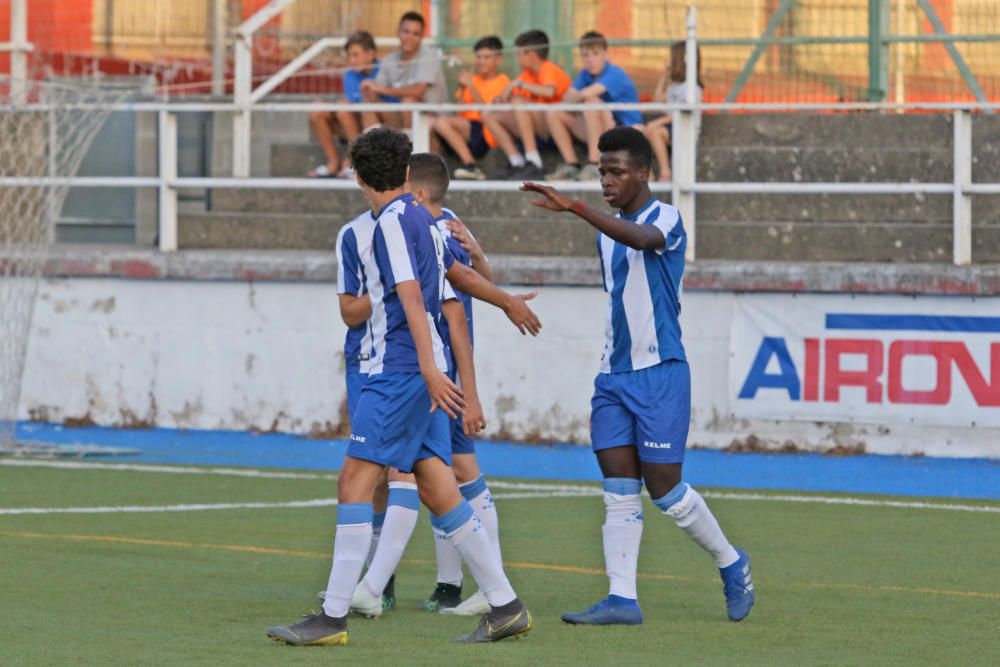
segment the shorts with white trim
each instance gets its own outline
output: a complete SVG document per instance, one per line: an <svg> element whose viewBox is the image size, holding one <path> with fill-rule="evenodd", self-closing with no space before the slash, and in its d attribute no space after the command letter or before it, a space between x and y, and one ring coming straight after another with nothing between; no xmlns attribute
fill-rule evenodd
<svg viewBox="0 0 1000 667"><path fill-rule="evenodd" d="M419 373L389 373L370 376L362 390L355 412L352 416L352 430L347 452L348 456L396 468L405 473L412 472L414 464L420 460L436 456L451 466L451 433L448 415L440 409L430 412L431 404L425 381Z"/></svg>
<svg viewBox="0 0 1000 667"><path fill-rule="evenodd" d="M634 371L598 374L592 399L591 432L593 451L628 445L636 447L640 461L655 463L683 463L690 422L690 370L686 361L668 360L651 367Z"/></svg>

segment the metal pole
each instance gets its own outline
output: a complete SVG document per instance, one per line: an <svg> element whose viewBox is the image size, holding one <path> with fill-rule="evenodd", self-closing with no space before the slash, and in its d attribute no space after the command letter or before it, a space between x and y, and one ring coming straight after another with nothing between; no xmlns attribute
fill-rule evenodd
<svg viewBox="0 0 1000 667"><path fill-rule="evenodd" d="M430 151L430 117L416 109L412 114L411 128L413 149L413 153L424 153Z"/></svg>
<svg viewBox="0 0 1000 667"><path fill-rule="evenodd" d="M212 27L212 95L217 96L225 96L225 82L227 71L226 60L227 50L226 46L227 28L227 8L228 0L213 0Z"/></svg>
<svg viewBox="0 0 1000 667"><path fill-rule="evenodd" d="M972 120L969 111L955 111L953 118L954 125L953 178L953 262L957 265L969 265L972 261L972 229L971 196L964 190L972 182Z"/></svg>
<svg viewBox="0 0 1000 667"><path fill-rule="evenodd" d="M10 37L12 44L12 50L10 58L12 96L14 103L23 103L26 98L28 71L28 53L32 46L28 43L27 18L27 0L13 0L11 5L10 26Z"/></svg>
<svg viewBox="0 0 1000 667"><path fill-rule="evenodd" d="M159 180L158 223L159 250L163 252L177 251L178 246L177 189L169 183L177 178L177 116L167 111L159 111L158 116L158 176Z"/></svg>
<svg viewBox="0 0 1000 667"><path fill-rule="evenodd" d="M687 233L687 246L686 257L688 261L693 261L695 257L696 225L696 194L690 189L696 182L697 134L696 111L692 108L673 113L674 139L672 158L672 204L679 212ZM686 103L693 105L697 102L697 74L698 70L696 32L697 16L696 6L688 7L685 48L686 82Z"/></svg>
<svg viewBox="0 0 1000 667"><path fill-rule="evenodd" d="M894 102L901 103L905 101L905 51L906 47L901 43L895 43ZM895 12L896 16L895 26L894 30L897 36L902 35L905 31L905 0L896 0ZM896 113L902 113L901 109Z"/></svg>
<svg viewBox="0 0 1000 667"><path fill-rule="evenodd" d="M961 75L978 102L988 102L987 98L979 84L977 79L958 50L953 41L944 41L943 44L950 55ZM937 35L947 35L947 30L934 8L928 0L918 0L920 5Z"/></svg>
<svg viewBox="0 0 1000 667"><path fill-rule="evenodd" d="M239 108L233 113L233 138L232 171L234 177L247 178L250 172L251 114L248 108L251 102L252 70L252 34L246 35L237 31L234 42L234 102Z"/></svg>
<svg viewBox="0 0 1000 667"><path fill-rule="evenodd" d="M795 0L782 0L782 2L770 18L764 31L751 54L725 98L725 102L733 102L739 94L749 78L759 58L770 44L773 35L787 14L794 7Z"/></svg>
<svg viewBox="0 0 1000 667"><path fill-rule="evenodd" d="M885 99L888 88L888 78L889 48L884 38L889 32L889 21L888 0L868 0L868 47L869 85L867 97L869 101L880 102Z"/></svg>

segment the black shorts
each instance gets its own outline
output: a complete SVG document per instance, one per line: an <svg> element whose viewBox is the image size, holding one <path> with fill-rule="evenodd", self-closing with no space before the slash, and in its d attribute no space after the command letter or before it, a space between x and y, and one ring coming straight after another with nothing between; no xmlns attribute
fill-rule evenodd
<svg viewBox="0 0 1000 667"><path fill-rule="evenodd" d="M481 158L489 151L490 147L485 139L483 125L481 121L474 120L470 120L470 137L468 143L470 151L475 158Z"/></svg>

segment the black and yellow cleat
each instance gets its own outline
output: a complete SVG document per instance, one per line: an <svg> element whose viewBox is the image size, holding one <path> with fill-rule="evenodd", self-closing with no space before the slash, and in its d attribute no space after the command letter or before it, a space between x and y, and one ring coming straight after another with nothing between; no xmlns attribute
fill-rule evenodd
<svg viewBox="0 0 1000 667"><path fill-rule="evenodd" d="M530 611L516 597L513 601L501 607L494 607L482 617L478 626L473 632L456 638L452 641L459 643L481 643L494 642L510 638L520 638L527 634L533 627L533 621Z"/></svg>
<svg viewBox="0 0 1000 667"><path fill-rule="evenodd" d="M439 611L443 609L457 607L462 601L461 594L462 590L460 585L458 586L439 582L429 598L421 604L421 609L428 611Z"/></svg>
<svg viewBox="0 0 1000 667"><path fill-rule="evenodd" d="M348 642L348 633L346 616L338 618L330 617L322 609L319 613L306 617L303 621L287 626L275 626L267 629L266 633L271 640L294 646L345 646Z"/></svg>

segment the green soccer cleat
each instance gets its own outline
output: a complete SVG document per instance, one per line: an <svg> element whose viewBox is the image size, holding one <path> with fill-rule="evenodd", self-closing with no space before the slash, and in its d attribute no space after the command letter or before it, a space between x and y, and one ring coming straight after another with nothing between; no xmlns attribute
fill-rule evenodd
<svg viewBox="0 0 1000 667"><path fill-rule="evenodd" d="M422 603L421 608L426 611L439 611L446 608L456 607L462 602L461 597L461 586L443 583L437 583L436 587L429 598Z"/></svg>
<svg viewBox="0 0 1000 667"><path fill-rule="evenodd" d="M396 605L396 600L394 584L395 584L395 573L389 579L382 593L382 603L384 611L395 609Z"/></svg>
<svg viewBox="0 0 1000 667"><path fill-rule="evenodd" d="M530 611L516 598L512 602L502 607L492 608L490 612L483 615L477 628L471 633L456 638L452 641L459 643L483 643L494 642L510 638L519 638L527 634L533 628L533 621Z"/></svg>
<svg viewBox="0 0 1000 667"><path fill-rule="evenodd" d="M319 613L306 617L303 621L287 626L277 626L271 627L266 630L268 637L277 642L295 646L345 646L348 642L348 633L346 616L338 618L330 617L322 609Z"/></svg>

